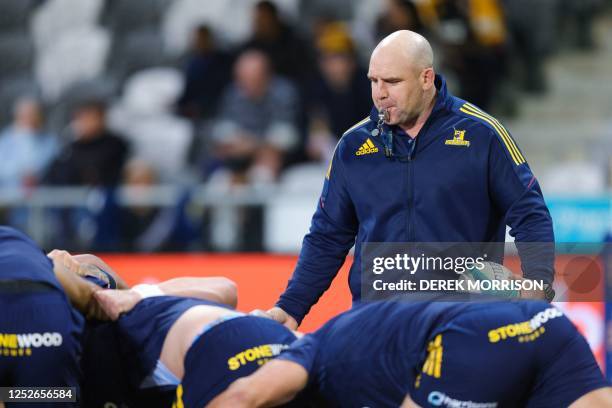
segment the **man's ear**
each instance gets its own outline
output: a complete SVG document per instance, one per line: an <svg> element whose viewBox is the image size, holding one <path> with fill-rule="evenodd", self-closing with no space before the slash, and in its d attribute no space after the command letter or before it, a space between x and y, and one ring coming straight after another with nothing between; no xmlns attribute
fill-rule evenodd
<svg viewBox="0 0 612 408"><path fill-rule="evenodd" d="M427 90L431 89L434 85L435 77L435 72L433 68L429 67L429 68L422 69L420 78L423 88L423 90Z"/></svg>

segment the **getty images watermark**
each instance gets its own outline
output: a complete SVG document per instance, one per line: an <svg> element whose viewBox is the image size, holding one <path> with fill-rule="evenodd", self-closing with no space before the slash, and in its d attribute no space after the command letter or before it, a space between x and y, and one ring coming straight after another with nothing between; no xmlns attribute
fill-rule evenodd
<svg viewBox="0 0 612 408"><path fill-rule="evenodd" d="M381 275L387 271L402 271L410 275L414 275L418 272L422 273L443 271L449 273L449 277L445 279L402 279L398 281L388 282L381 278L373 281L372 285L373 291L451 291L480 293L484 291L523 291L544 290L546 282L542 280L521 279L515 276L500 264L486 261L487 254L477 257L425 256L424 252L417 256L412 256L406 253L398 254L392 257L374 257L372 263L372 274ZM452 273L459 275L453 277Z"/></svg>
<svg viewBox="0 0 612 408"><path fill-rule="evenodd" d="M602 301L605 269L610 267L608 259L612 259L610 248L603 244L570 244L536 243L519 244L505 243L365 243L358 255L361 268L361 290L362 300L381 300L400 297L410 300L420 300L425 295L451 295L450 299L467 300L463 297L452 296L477 294L506 298L531 298L533 294L549 293L553 288L556 292L555 301L575 300L580 301Z"/></svg>

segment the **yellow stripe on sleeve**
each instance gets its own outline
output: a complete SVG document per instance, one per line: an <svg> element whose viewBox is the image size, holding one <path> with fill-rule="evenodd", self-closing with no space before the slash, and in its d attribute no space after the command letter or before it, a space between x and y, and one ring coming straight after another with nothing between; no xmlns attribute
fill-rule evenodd
<svg viewBox="0 0 612 408"><path fill-rule="evenodd" d="M515 164L518 165L523 163L522 156L519 156L513 147L508 137L502 129L492 119L477 111L473 111L465 107L460 108L460 110L465 113L470 115L481 119L493 126L496 131L501 137Z"/></svg>
<svg viewBox="0 0 612 408"><path fill-rule="evenodd" d="M487 117L497 124L501 131L506 135L507 139L513 148L518 158L522 160L522 163L526 161L517 146L515 142L508 132L505 128L497 119L473 105L469 103L466 103L467 107L471 109L472 111L477 112Z"/></svg>
<svg viewBox="0 0 612 408"><path fill-rule="evenodd" d="M505 129L497 120L483 112L466 104L460 108L461 111L469 115L482 119L494 127L494 128L501 137L515 164L519 165L526 162L521 153L515 145L513 140Z"/></svg>

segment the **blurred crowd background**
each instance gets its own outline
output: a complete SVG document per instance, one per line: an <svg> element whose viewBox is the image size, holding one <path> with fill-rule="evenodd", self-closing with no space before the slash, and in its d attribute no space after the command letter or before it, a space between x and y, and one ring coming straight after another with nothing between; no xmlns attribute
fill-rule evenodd
<svg viewBox="0 0 612 408"><path fill-rule="evenodd" d="M517 140L541 184L554 216L557 240L599 242L612 230L611 188L612 182L612 15L609 0L331 0L0 0L0 223L12 225L29 233L43 246L82 251L158 252L163 251L249 251L296 252L307 229L333 148L345 130L368 115L371 107L370 86L366 76L369 54L378 41L395 30L409 29L426 35L434 47L436 70L446 76L452 92L499 117Z"/></svg>

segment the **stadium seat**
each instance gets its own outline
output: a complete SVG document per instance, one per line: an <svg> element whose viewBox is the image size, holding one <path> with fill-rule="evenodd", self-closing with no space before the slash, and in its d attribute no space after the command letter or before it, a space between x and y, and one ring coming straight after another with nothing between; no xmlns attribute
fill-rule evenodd
<svg viewBox="0 0 612 408"><path fill-rule="evenodd" d="M304 234L308 232L312 215L315 209L327 167L317 163L298 165L288 168L282 176L279 185L279 194L272 203L267 205L265 209L264 226L264 250L279 253L296 253L301 247ZM286 220L292 220L289 224Z"/></svg>
<svg viewBox="0 0 612 408"><path fill-rule="evenodd" d="M97 22L105 0L48 0L43 5L36 9L31 19L31 31L34 38L34 42L38 51L43 51L51 45L67 30L71 31L83 27L91 27L95 26Z"/></svg>
<svg viewBox="0 0 612 408"><path fill-rule="evenodd" d="M0 1L0 31L4 32L9 31L14 31L18 30L23 31L27 31L27 24L35 2L34 0L22 0L14 1Z"/></svg>
<svg viewBox="0 0 612 408"><path fill-rule="evenodd" d="M143 69L164 64L165 60L163 49L163 43L160 35L157 30L144 30L130 33L123 38L117 38L113 46L113 51L109 63L109 69L110 73L120 84L132 74Z"/></svg>
<svg viewBox="0 0 612 408"><path fill-rule="evenodd" d="M178 0L169 6L162 23L162 31L166 52L172 55L181 55L187 50L194 28L201 24L205 24L212 28L221 43L226 45L231 44L237 44L246 39L250 31L251 24L250 20L251 10L254 0L207 0L206 7L202 7L202 2L198 0Z"/></svg>
<svg viewBox="0 0 612 408"><path fill-rule="evenodd" d="M153 164L162 182L178 182L186 167L188 150L191 145L193 129L189 121L169 115L157 115L153 117L139 118L135 117L125 126L119 128L111 122L111 126L124 134L131 145L131 154Z"/></svg>
<svg viewBox="0 0 612 408"><path fill-rule="evenodd" d="M99 27L82 27L64 32L58 39L43 50L36 62L35 71L36 76L42 88L44 98L49 101L53 101L74 83L81 81L95 78L101 74L104 68L110 44L110 36L107 31Z"/></svg>
<svg viewBox="0 0 612 408"><path fill-rule="evenodd" d="M183 89L184 78L180 71L172 68L152 68L138 72L130 77L124 85L123 96L120 104L122 109L127 111L130 115L139 115L141 116L162 114L171 112L174 104Z"/></svg>
<svg viewBox="0 0 612 408"><path fill-rule="evenodd" d="M163 13L171 0L154 0L140 1L120 0L118 1L112 1L108 3L104 19L115 37L121 37L130 32L146 29L155 29L159 26Z"/></svg>
<svg viewBox="0 0 612 408"><path fill-rule="evenodd" d="M32 70L32 64L34 56L34 50L31 40L26 33L18 32L0 34L0 64L0 78L4 78L12 76L26 75L30 75Z"/></svg>

